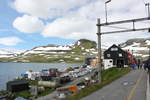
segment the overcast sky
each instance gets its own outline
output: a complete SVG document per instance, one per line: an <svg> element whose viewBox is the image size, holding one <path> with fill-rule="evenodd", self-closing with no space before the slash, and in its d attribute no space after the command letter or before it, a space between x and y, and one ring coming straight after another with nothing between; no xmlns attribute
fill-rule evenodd
<svg viewBox="0 0 150 100"><path fill-rule="evenodd" d="M97 18L101 18L101 22L105 22L105 9L104 5L106 1L104 0L0 0L0 48L9 48L26 49L30 49L36 46L51 44L56 44L61 45L74 43L78 39L84 38L97 41L96 31L97 31L96 25L97 21ZM129 19L145 17L147 16L147 11L144 3L150 2L150 0L112 0L107 4L108 14L108 22ZM150 33L144 32L125 33L111 34L107 35L103 35L102 39L103 45L111 45L116 43L120 43L125 41L128 39L135 38L150 37ZM136 26L142 27L145 26L150 26L150 23L144 22ZM130 25L123 25L123 27L130 28ZM110 28L106 28L106 30L110 30Z"/></svg>

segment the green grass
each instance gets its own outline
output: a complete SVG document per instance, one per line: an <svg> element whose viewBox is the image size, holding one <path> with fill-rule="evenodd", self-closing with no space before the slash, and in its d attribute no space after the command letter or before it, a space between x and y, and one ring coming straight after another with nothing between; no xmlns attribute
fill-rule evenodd
<svg viewBox="0 0 150 100"><path fill-rule="evenodd" d="M40 93L38 93L37 97L39 97L47 95L53 92L54 90L49 88L45 88L45 91L44 91Z"/></svg>
<svg viewBox="0 0 150 100"><path fill-rule="evenodd" d="M128 68L120 69L114 68L112 68L108 70L102 72L102 82L100 83L98 83L92 86L85 88L78 92L73 96L71 96L65 99L66 100L79 100L84 97L98 90L107 85L113 81L129 72L130 72L130 69Z"/></svg>
<svg viewBox="0 0 150 100"><path fill-rule="evenodd" d="M15 97L18 97L29 98L34 96L30 94L32 93L29 92L29 90L24 90L26 91L22 91L14 93L13 93ZM47 95L53 92L54 90L49 88L45 88L45 90L41 92L37 93L39 94L35 96L38 97L39 97Z"/></svg>
<svg viewBox="0 0 150 100"><path fill-rule="evenodd" d="M38 81L34 81L28 80L29 84L30 85L37 86L38 85Z"/></svg>
<svg viewBox="0 0 150 100"><path fill-rule="evenodd" d="M0 90L0 94L4 95L9 93L7 92L9 91L4 90Z"/></svg>
<svg viewBox="0 0 150 100"><path fill-rule="evenodd" d="M32 96L28 90L23 91L14 93L15 97L19 97L28 98L32 97Z"/></svg>

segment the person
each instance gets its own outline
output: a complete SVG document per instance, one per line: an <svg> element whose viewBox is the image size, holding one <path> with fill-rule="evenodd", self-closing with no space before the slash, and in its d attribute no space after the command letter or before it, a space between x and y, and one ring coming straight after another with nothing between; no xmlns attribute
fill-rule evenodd
<svg viewBox="0 0 150 100"><path fill-rule="evenodd" d="M147 63L145 61L144 66L144 70L147 70Z"/></svg>
<svg viewBox="0 0 150 100"><path fill-rule="evenodd" d="M139 58L137 64L139 70L141 67L141 60Z"/></svg>
<svg viewBox="0 0 150 100"><path fill-rule="evenodd" d="M150 74L150 61L148 61L147 64L148 73Z"/></svg>

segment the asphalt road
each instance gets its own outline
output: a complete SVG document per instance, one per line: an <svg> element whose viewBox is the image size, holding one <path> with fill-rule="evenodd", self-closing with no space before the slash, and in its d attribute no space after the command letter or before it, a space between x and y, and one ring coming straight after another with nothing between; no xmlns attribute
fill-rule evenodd
<svg viewBox="0 0 150 100"><path fill-rule="evenodd" d="M134 70L132 71L126 75L120 78L108 85L101 89L86 97L80 100L146 100L146 79L147 81L146 71L142 70Z"/></svg>

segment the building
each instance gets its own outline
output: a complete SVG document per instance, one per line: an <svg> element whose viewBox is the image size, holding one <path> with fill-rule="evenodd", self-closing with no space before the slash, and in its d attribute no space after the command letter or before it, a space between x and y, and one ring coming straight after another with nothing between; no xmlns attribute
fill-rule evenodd
<svg viewBox="0 0 150 100"><path fill-rule="evenodd" d="M128 51L125 52L128 54L128 64L137 64L137 62L135 56Z"/></svg>
<svg viewBox="0 0 150 100"><path fill-rule="evenodd" d="M7 90L10 92L17 92L25 90L28 90L29 89L29 85L28 81L24 80L13 80L15 81L11 81L7 82Z"/></svg>
<svg viewBox="0 0 150 100"><path fill-rule="evenodd" d="M113 45L104 52L104 59L107 60L107 64L108 62L109 64L108 60L109 61L111 62L109 63L114 63L112 64L118 67L125 67L123 66L128 65L128 56L127 52L123 50L118 46L114 44L115 45ZM104 65L105 67L105 64Z"/></svg>
<svg viewBox="0 0 150 100"><path fill-rule="evenodd" d="M98 57L96 56L97 57L94 56L92 57L86 57L85 60L85 64L88 65L95 67L97 67L98 63Z"/></svg>
<svg viewBox="0 0 150 100"><path fill-rule="evenodd" d="M104 67L103 68L104 70L107 69L114 67L113 62L113 60L111 59L104 59L103 62Z"/></svg>

